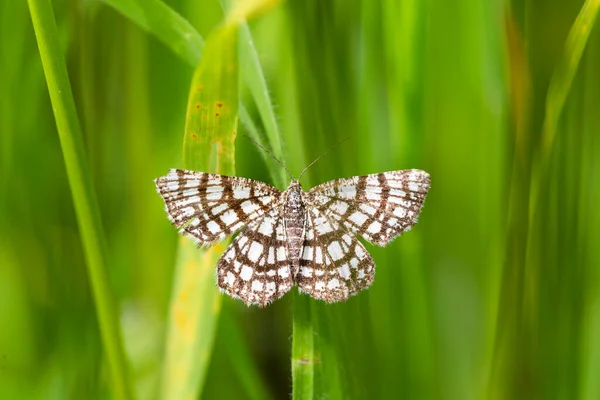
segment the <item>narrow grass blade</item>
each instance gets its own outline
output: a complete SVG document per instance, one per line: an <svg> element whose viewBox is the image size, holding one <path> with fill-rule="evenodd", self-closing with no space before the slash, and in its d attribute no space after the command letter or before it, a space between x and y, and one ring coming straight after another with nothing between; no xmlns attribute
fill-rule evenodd
<svg viewBox="0 0 600 400"><path fill-rule="evenodd" d="M165 358L163 364L160 399L195 399L201 390L210 360L215 331L221 307L221 297L214 285L214 268L224 247L220 245L200 252L188 238L182 237L180 241L174 281L173 296L171 301Z"/></svg>
<svg viewBox="0 0 600 400"><path fill-rule="evenodd" d="M486 395L490 400L503 399L512 396L511 379L514 371L518 368L518 361L514 360L514 353L520 343L516 327L520 322L522 295L522 275L521 271L524 267L522 257L526 234L524 221L527 215L528 165L525 160L528 156L529 140L530 136L527 130L530 123L532 87L531 70L524 45L525 39L519 29L511 12L507 10L505 18L505 35L509 77L508 84L514 118L512 128L515 140L512 170L509 180L507 215L506 222L508 239L504 245L506 253L501 275L492 281L499 282L498 299L492 309L496 321L490 324L488 373Z"/></svg>
<svg viewBox="0 0 600 400"><path fill-rule="evenodd" d="M556 257L545 261L543 257L544 252L540 251L541 244L553 240L558 237L555 230L553 234L542 230L539 222L545 208L552 206L552 200L557 201L556 190L549 190L552 195L549 202L547 196L542 195L549 186L560 181L552 178L552 153L565 103L569 94L591 31L594 25L600 4L600 0L586 0L570 30L566 41L563 58L558 63L551 78L545 105L545 112L541 142L534 156L531 168L531 179L529 183L529 200L527 237L525 251L526 269L525 273L526 295L524 302L527 311L532 319L540 306L538 296L545 288L538 282L541 275L542 265L547 269L551 270L556 267L548 264L557 263ZM562 253L552 243L549 248L554 250L557 256ZM543 198L547 203L541 203Z"/></svg>
<svg viewBox="0 0 600 400"><path fill-rule="evenodd" d="M581 81L585 84L583 99L583 106L577 110L580 114L578 119L582 124L582 133L577 156L581 158L577 173L581 180L579 198L579 202L577 206L579 230L575 239L581 252L579 254L582 260L582 264L586 266L585 278L586 282L585 287L581 341L579 349L580 367L580 391L582 400L592 400L600 398L600 329L600 275L598 245L600 238L600 215L597 211L597 204L600 197L600 186L598 156L600 149L600 116L597 111L600 107L600 99L598 66L600 65L600 32L596 30L595 35L589 45L590 50L586 57Z"/></svg>
<svg viewBox="0 0 600 400"><path fill-rule="evenodd" d="M28 3L51 99L66 169L71 190L95 302L101 335L109 366L114 394L117 398L124 399L132 398L132 392L127 378L128 374L123 347L117 309L109 287L105 264L104 237L97 201L91 182L89 170L84 150L81 131L63 55L60 49L56 24L52 7L48 0L30 0Z"/></svg>
<svg viewBox="0 0 600 400"><path fill-rule="evenodd" d="M202 49L204 45L204 41L200 34L194 29L190 23L178 14L163 2L159 0L102 0L116 10L159 39L177 55L186 61L190 65L196 66L200 60Z"/></svg>
<svg viewBox="0 0 600 400"><path fill-rule="evenodd" d="M580 61L591 31L594 25L600 6L600 0L586 0L569 32L565 45L564 56L557 66L551 79L546 99L545 114L540 152L533 166L530 194L530 212L529 219L530 227L534 222L541 188L540 183L542 179L542 175L547 173L548 166L558 127L559 120L579 66Z"/></svg>
<svg viewBox="0 0 600 400"><path fill-rule="evenodd" d="M212 352L216 327L221 307L222 298L215 285L214 268L228 242L203 250L197 249L193 242L187 238L181 238L173 294L170 311L166 351L162 377L161 399L194 399L202 389ZM234 175L234 143L237 127L238 85L237 56L237 30L233 28L219 28L207 41L204 57L195 72L190 91L183 149L183 168Z"/></svg>
<svg viewBox="0 0 600 400"><path fill-rule="evenodd" d="M580 374L574 367L577 361L575 338L579 336L579 319L582 312L578 291L580 275L584 270L575 251L574 194L584 168L570 168L581 155L574 156L573 149L580 134L579 119L573 111L577 102L570 102L571 113L563 113L571 92L578 93L572 83L579 69L579 64L598 10L598 1L586 1L569 32L562 57L558 57L547 93L538 84L546 80L537 75L543 68L536 60L542 52L534 50L542 41L534 32L526 32L523 41L528 47L512 55L516 67L514 97L516 124L515 149L508 217L507 256L505 263L496 339L496 358L491 375L489 395L493 398L510 397L522 392L524 375L532 384L527 388L529 397L547 397L551 394L566 398L574 398ZM527 18L526 27L533 26L535 12L536 6ZM527 85L528 81L521 71L531 71L533 85ZM568 268L563 268L562 260L569 260ZM536 102L545 95L545 105ZM537 131L541 128L541 140L537 141ZM553 307L555 299L559 299L560 307ZM544 109L543 124L541 116L536 112ZM579 101L577 94L572 100ZM582 236L580 243L586 242Z"/></svg>
<svg viewBox="0 0 600 400"><path fill-rule="evenodd" d="M315 357L314 338L313 319L311 313L311 306L310 302L313 301L309 296L300 294L297 290L294 294L293 334L292 343L292 399L297 400L310 400L314 398L314 371Z"/></svg>
<svg viewBox="0 0 600 400"><path fill-rule="evenodd" d="M600 0L586 0L581 9L569 33L565 46L565 53L554 73L551 80L546 101L546 110L543 133L542 144L542 151L549 152L555 139L558 122L566 100L569 93L582 56L591 31L594 26L600 4Z"/></svg>
<svg viewBox="0 0 600 400"><path fill-rule="evenodd" d="M241 43L240 48L240 57L243 68L242 73L252 95L262 119L270 149L277 158L283 160L283 146L279 130L266 81L248 26L244 23L240 28ZM283 168L277 167L276 184L283 186L288 178Z"/></svg>

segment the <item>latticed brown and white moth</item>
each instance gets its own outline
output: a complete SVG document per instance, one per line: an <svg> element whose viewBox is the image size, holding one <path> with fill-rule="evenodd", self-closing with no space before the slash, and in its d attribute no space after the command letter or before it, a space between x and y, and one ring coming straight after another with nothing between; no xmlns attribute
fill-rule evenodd
<svg viewBox="0 0 600 400"><path fill-rule="evenodd" d="M416 222L430 186L430 177L426 172L413 169L358 176L326 182L305 193L298 180L292 180L286 191L282 192L270 185L250 179L176 169L171 169L168 175L155 180L158 191L166 203L166 210L172 223L203 246L211 245L242 229L217 263L217 283L222 291L249 304L266 305L282 296L294 286L314 297L329 302L342 301L368 287L373 282L375 265L371 256L352 233L382 247L401 234L409 230Z"/></svg>

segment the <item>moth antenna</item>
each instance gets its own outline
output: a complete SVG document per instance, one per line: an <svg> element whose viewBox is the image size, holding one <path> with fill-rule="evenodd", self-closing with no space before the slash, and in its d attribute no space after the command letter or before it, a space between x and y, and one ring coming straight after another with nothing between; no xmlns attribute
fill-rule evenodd
<svg viewBox="0 0 600 400"><path fill-rule="evenodd" d="M350 139L350 135L340 140L333 145L320 155L314 160L306 167L303 169L298 178L299 181L305 172L314 164L318 161L324 156L347 140Z"/></svg>
<svg viewBox="0 0 600 400"><path fill-rule="evenodd" d="M288 174L291 180L295 179L294 178L293 176L284 163L283 163L272 154L274 153L271 152L262 145L248 135L242 135L244 136L251 141L257 146L263 150L273 158L276 162L280 164Z"/></svg>

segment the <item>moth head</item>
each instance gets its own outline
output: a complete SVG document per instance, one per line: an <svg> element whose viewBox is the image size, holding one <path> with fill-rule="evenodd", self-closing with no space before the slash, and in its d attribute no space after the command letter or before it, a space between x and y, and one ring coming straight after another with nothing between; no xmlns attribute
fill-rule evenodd
<svg viewBox="0 0 600 400"><path fill-rule="evenodd" d="M299 191L300 192L302 191L302 187L298 179L292 179L289 185L288 186L287 190L291 192Z"/></svg>

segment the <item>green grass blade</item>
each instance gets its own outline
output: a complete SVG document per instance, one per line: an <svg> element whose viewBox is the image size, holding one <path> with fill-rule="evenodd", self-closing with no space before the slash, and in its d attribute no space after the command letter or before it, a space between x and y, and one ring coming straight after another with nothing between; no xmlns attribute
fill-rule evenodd
<svg viewBox="0 0 600 400"><path fill-rule="evenodd" d="M308 296L295 291L294 296L293 328L292 347L292 399L297 400L310 400L314 398L314 369L316 360L315 356L313 319L311 313L311 303L312 299Z"/></svg>
<svg viewBox="0 0 600 400"><path fill-rule="evenodd" d="M202 387L210 360L216 326L221 307L221 296L214 286L214 267L223 248L220 244L208 250L198 250L190 239L183 237L180 241L171 303L169 316L165 358L163 364L160 399L196 399Z"/></svg>
<svg viewBox="0 0 600 400"><path fill-rule="evenodd" d="M550 81L548 92L546 97L544 121L540 146L534 156L531 168L531 178L529 186L529 198L528 225L525 254L527 268L525 272L528 286L524 303L527 310L533 316L535 311L539 306L537 297L544 289L541 278L542 274L542 264L546 270L554 267L548 263L556 263L555 257L550 261L545 261L543 257L544 253L539 250L541 244L554 239L557 235L541 229L539 223L546 208L551 209L553 203L543 194L546 188L561 181L553 177L552 155L562 113L579 67L580 61L591 31L594 25L600 4L599 0L586 0L570 30L566 41L563 58L559 60ZM561 254L553 244L548 247L554 250L556 255Z"/></svg>
<svg viewBox="0 0 600 400"><path fill-rule="evenodd" d="M214 268L228 242L203 250L198 250L191 239L183 237L180 244L173 295L170 310L169 325L162 379L161 399L194 399L202 389L213 348L214 338L221 306L222 298L215 285ZM235 28L220 28L208 39L203 59L194 73L189 98L183 150L183 168L231 175L235 174L234 159L234 143L237 127L238 85L237 56L237 32Z"/></svg>
<svg viewBox="0 0 600 400"><path fill-rule="evenodd" d="M234 174L234 142L237 131L238 106L237 61L237 30L230 28L217 30L209 39L202 61L194 75L191 88L186 121L186 130L183 143L183 164L185 168L228 174Z"/></svg>
<svg viewBox="0 0 600 400"><path fill-rule="evenodd" d="M577 121L582 121L581 129L582 133L580 144L580 150L577 155L580 159L580 165L576 164L577 174L581 180L579 198L579 203L577 207L579 231L575 239L580 251L579 256L588 267L585 277L584 307L580 307L583 313L580 353L580 386L581 400L592 400L600 398L600 322L600 304L597 297L600 292L600 268L595 267L594 262L598 263L598 244L600 240L600 215L597 211L597 202L600 197L600 181L597 177L598 169L598 152L600 148L600 116L597 111L600 107L600 99L598 67L600 63L600 33L596 29L595 36L590 42L589 47L590 51L586 56L581 82L585 84L583 91L583 106L578 108L579 115Z"/></svg>
<svg viewBox="0 0 600 400"><path fill-rule="evenodd" d="M104 238L97 201L91 182L89 170L83 145L82 136L68 75L58 39L58 34L52 6L48 0L32 0L28 2L51 100L76 214L96 307L101 335L109 366L114 395L122 400L132 398L132 392L127 378L128 374L121 336L121 331L116 306L109 287L105 264Z"/></svg>
<svg viewBox="0 0 600 400"><path fill-rule="evenodd" d="M524 375L534 384L528 389L530 397L576 398L581 380L579 344L574 338L579 338L583 312L580 277L589 273L576 247L585 247L586 235L576 236L575 200L579 181L589 190L585 177L590 168L583 167L584 151L576 155L573 150L580 141L582 116L577 113L581 98L575 85L581 58L597 15L598 1L584 4L573 24L570 17L563 18L563 28L552 34L555 41L562 44L568 31L564 48L542 63L538 62L543 52L539 47L552 40L536 32L536 13L547 8L531 3L525 21L524 49L519 44L521 40L510 40L518 51L512 53L515 81L513 102L516 110L515 147L508 215L507 257L505 262L496 339L496 359L490 379L490 394L495 399L522 393ZM509 18L509 37L517 38L511 22ZM550 17L539 25L549 27Z"/></svg>
<svg viewBox="0 0 600 400"><path fill-rule="evenodd" d="M569 93L590 34L594 26L600 4L600 0L586 0L581 9L569 33L565 46L565 53L563 58L560 62L553 75L549 87L546 102L546 110L543 133L542 144L542 151L546 153L550 152L555 139L557 129L560 116L564 107L565 102Z"/></svg>
<svg viewBox="0 0 600 400"><path fill-rule="evenodd" d="M278 159L283 160L283 146L277 122L264 75L248 26L244 23L240 28L241 41L240 50L240 57L243 68L242 72L245 80L249 88L261 117L269 144L269 148ZM283 168L277 166L276 171L278 171L277 178L275 184L283 187L289 178Z"/></svg>
<svg viewBox="0 0 600 400"><path fill-rule="evenodd" d="M160 40L176 54L192 66L196 66L200 60L202 49L204 45L204 41L200 34L194 29L190 23L178 14L163 2L159 0L101 0L134 22L142 28L155 36Z"/></svg>
<svg viewBox="0 0 600 400"><path fill-rule="evenodd" d="M540 152L532 168L532 176L530 194L530 208L529 223L531 227L534 223L541 189L540 185L544 174L547 174L552 150L558 128L559 120L579 66L580 61L591 31L594 25L600 4L600 0L586 0L569 32L565 46L564 55L557 66L551 79L546 99L545 110ZM528 240L529 245L532 240Z"/></svg>

